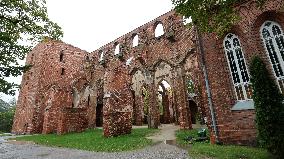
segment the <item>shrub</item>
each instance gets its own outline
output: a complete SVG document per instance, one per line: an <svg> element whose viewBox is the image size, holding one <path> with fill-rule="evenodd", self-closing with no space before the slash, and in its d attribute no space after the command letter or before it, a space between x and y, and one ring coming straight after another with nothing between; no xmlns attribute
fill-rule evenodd
<svg viewBox="0 0 284 159"><path fill-rule="evenodd" d="M15 108L12 108L7 111L5 112L0 112L0 133L1 131L4 132L11 132L13 121L14 114L15 112Z"/></svg>
<svg viewBox="0 0 284 159"><path fill-rule="evenodd" d="M273 77L269 73L263 61L259 57L255 56L252 60L250 66L251 80L253 88L253 98L255 105L256 117L256 121L258 133L258 139L259 143L262 147L266 148L273 154L278 158L284 158L283 154L284 146L284 135L283 137L284 129L284 111L283 96L280 92L278 87L275 82L271 77Z"/></svg>

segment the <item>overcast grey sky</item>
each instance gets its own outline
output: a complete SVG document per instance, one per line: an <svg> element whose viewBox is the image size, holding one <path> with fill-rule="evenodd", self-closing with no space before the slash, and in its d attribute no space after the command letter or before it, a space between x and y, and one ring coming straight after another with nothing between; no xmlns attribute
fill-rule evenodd
<svg viewBox="0 0 284 159"><path fill-rule="evenodd" d="M80 0L82 1L74 0L47 0L47 4L49 16L52 20L56 22L63 28L64 34L63 42L64 41L80 48L90 52L122 35L167 12L171 10L172 8L171 0L98 0Z"/></svg>
<svg viewBox="0 0 284 159"><path fill-rule="evenodd" d="M60 25L64 32L63 41L87 51L91 52L103 45L114 40L119 37L165 13L171 10L173 7L170 0L79 0L46 0L49 18ZM14 77L9 80L20 84L21 80L21 77ZM1 94L1 98L8 101L13 97Z"/></svg>

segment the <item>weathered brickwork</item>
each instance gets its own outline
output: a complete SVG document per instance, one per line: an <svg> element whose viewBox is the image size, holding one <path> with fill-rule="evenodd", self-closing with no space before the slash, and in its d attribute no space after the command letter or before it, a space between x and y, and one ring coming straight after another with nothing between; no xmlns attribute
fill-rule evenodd
<svg viewBox="0 0 284 159"><path fill-rule="evenodd" d="M24 74L13 127L13 133L55 133L62 134L74 131L79 132L89 128L103 126L105 137L131 133L132 125L140 125L147 124L151 128L157 128L162 123L176 123L182 129L190 129L195 122L197 111L208 120L207 125L211 131L212 142L217 141L213 129L211 115L208 103L208 98L202 66L202 58L200 48L204 47L204 56L214 111L216 117L218 141L228 144L254 144L256 139L255 114L254 109L242 110L232 110L237 100L223 44L224 37L219 37L214 34L202 34L202 46L199 40L195 28L187 28L183 23L183 17L171 11L122 36L91 53L86 52L62 42L51 41L40 43L27 55L27 64L32 64L33 68ZM260 35L260 26L267 20L275 21L284 27L283 0L269 0L262 9L257 8L254 0L250 0L234 7L240 15L242 20L229 32L238 36L240 41L247 66L253 55L259 55L270 65ZM161 36L155 37L155 29L158 24L162 24L164 32ZM134 36L138 36L138 46L133 42ZM193 86L189 91L189 80ZM169 86L165 86L163 82L167 82ZM170 91L165 87L171 87Z"/></svg>
<svg viewBox="0 0 284 159"><path fill-rule="evenodd" d="M78 76L83 74L79 71L83 70L83 65L84 57L88 55L86 52L62 42L48 41L50 42L44 42L38 45L28 54L26 63L33 65L31 69L24 74L21 85L21 89L17 105L17 108L12 131L16 133L47 133L56 132L58 128L60 113L65 108L72 107L73 94L71 87Z"/></svg>

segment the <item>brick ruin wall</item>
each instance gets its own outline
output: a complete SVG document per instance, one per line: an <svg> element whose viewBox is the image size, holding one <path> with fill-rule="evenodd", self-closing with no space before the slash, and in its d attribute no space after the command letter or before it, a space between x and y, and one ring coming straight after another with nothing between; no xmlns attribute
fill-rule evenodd
<svg viewBox="0 0 284 159"><path fill-rule="evenodd" d="M119 130L121 126L111 121L112 115L110 115L111 111L119 117L116 118L122 121L127 125L130 124L124 131L129 132L131 127L131 121L134 120L136 125L141 125L143 120L142 113L144 102L141 91L142 87L146 87L149 94L149 100L148 121L149 127L156 128L160 125L160 115L157 101L158 85L161 80L166 80L171 86L175 94L173 102L177 109L176 110L179 115L178 122L182 128L186 129L191 128L191 122L189 119L190 114L188 108L187 96L185 86L185 76L192 74L197 67L192 65L192 60L196 60L196 56L194 50L194 44L192 40L194 35L192 29L188 29L182 24L183 19L172 11L132 31L91 53L91 58L96 68L91 71L93 83L98 83L95 81L104 80L104 112L103 110L105 134L107 136L114 134L111 130ZM155 38L155 29L158 24L163 24L165 34ZM133 39L137 34L139 38L139 44L133 47ZM120 44L120 53L115 55L116 44ZM184 65L189 65L187 69L193 72L188 72L184 71ZM100 59L102 52L104 61L100 63ZM192 58L187 60L190 56Z"/></svg>
<svg viewBox="0 0 284 159"><path fill-rule="evenodd" d="M82 50L62 42L52 41L40 43L27 56L27 64L33 64L33 68L24 74L19 97L12 132L17 133L54 133L62 134L74 131L80 132L87 128L93 128L97 126L103 126L105 136L114 136L131 133L132 125L141 125L146 122L150 128L157 128L161 122L170 121L180 125L181 129L192 129L192 103L196 103L199 111L203 117L208 119L207 125L211 133L211 138L214 139L214 134L212 128L212 123L209 109L203 72L200 66L201 58L195 28L188 29L183 23L183 19L172 10L148 23L122 36L91 53ZM251 144L255 142L256 134L254 110L243 110L235 111L231 110L236 101L231 77L223 46L223 38L212 34L203 34L202 38L204 45L205 62L212 95L212 100L215 113L219 140L224 143ZM247 65L253 55L259 55L268 62L259 32L259 28L265 20L274 20L284 27L282 0L269 0L262 10L258 9L253 1L249 1L236 7L242 19L239 23L234 26L231 32L239 36L244 52ZM172 92L161 101L172 111L163 114L173 114L168 119L160 115L158 104L159 87L163 80L170 85ZM158 24L163 24L164 35L155 38L155 29ZM189 95L187 91L187 83L190 78L194 84L194 96ZM147 111L145 115L145 97L142 92L146 90L149 95ZM138 46L133 46L133 39L138 34ZM115 56L115 47L119 44L119 53Z"/></svg>
<svg viewBox="0 0 284 159"><path fill-rule="evenodd" d="M88 53L70 45L65 44L62 42L48 41L50 42L45 42L38 45L27 55L26 64L31 64L32 68L28 72L24 73L21 85L20 95L18 99L16 112L12 131L18 133L49 133L54 132L58 129L59 113L65 108L72 107L73 93L70 86L78 77L82 72L83 59ZM62 59L60 62L60 55Z"/></svg>

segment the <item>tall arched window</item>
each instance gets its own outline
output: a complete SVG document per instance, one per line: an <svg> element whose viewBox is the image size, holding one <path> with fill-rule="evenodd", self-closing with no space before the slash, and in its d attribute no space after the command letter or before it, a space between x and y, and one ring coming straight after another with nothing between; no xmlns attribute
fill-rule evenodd
<svg viewBox="0 0 284 159"><path fill-rule="evenodd" d="M229 33L225 38L223 43L224 45L226 55L230 70L234 86L237 99L238 100L247 100L252 98L252 89L249 80L249 76L245 62L245 60L241 46L239 38L236 35Z"/></svg>
<svg viewBox="0 0 284 159"><path fill-rule="evenodd" d="M104 60L104 52L100 50L99 53L100 58L99 56L99 62Z"/></svg>
<svg viewBox="0 0 284 159"><path fill-rule="evenodd" d="M155 31L155 37L159 37L163 35L164 33L164 29L162 24L160 23L156 26Z"/></svg>
<svg viewBox="0 0 284 159"><path fill-rule="evenodd" d="M116 55L120 54L120 44L116 44L115 47L114 55Z"/></svg>
<svg viewBox="0 0 284 159"><path fill-rule="evenodd" d="M275 22L271 21L266 21L262 26L260 31L262 36L263 42L265 46L267 54L268 54L271 64L279 86L282 93L284 93L284 72L283 74L284 66L284 37L283 32L280 25Z"/></svg>
<svg viewBox="0 0 284 159"><path fill-rule="evenodd" d="M138 35L136 33L133 37L132 46L134 47L138 46L139 42Z"/></svg>
<svg viewBox="0 0 284 159"><path fill-rule="evenodd" d="M60 61L61 63L63 61L63 57L64 55L62 51L60 54Z"/></svg>

